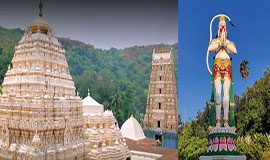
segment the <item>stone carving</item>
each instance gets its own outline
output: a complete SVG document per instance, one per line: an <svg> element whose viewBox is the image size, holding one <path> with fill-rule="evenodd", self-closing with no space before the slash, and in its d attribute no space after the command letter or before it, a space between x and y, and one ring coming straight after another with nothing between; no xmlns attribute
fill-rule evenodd
<svg viewBox="0 0 270 160"><path fill-rule="evenodd" d="M109 151L103 156L102 151L102 143L106 144L106 149L112 146L117 147L122 153L113 153L116 159L125 159L130 157L128 147L127 149L121 135L110 137L113 132L120 127L107 128L116 122L111 111L107 111L98 115L89 115L83 116L82 107L82 99L75 92L75 88L74 83L68 69L68 65L65 56L65 52L48 23L42 16L38 16L27 29L18 44L15 48L15 52L11 62L13 67L9 66L2 85L2 93L0 96L0 125L1 129L0 146L0 159L11 160L17 159L48 160L72 160L77 159L84 160L88 160L92 157L110 157L110 152L117 152L114 150ZM112 142L116 140L121 141L116 145Z"/></svg>
<svg viewBox="0 0 270 160"><path fill-rule="evenodd" d="M154 129L161 130L176 131L178 127L178 104L175 78L173 68L173 53L171 49L165 49L157 49L153 50L152 71L150 79L149 92L148 96L147 101L146 113L144 119L144 129Z"/></svg>
<svg viewBox="0 0 270 160"><path fill-rule="evenodd" d="M153 50L152 59L152 70L149 87L149 92L147 100L146 113L144 117L144 132L146 136L152 138L157 139L161 142L161 146L173 148L178 148L177 140L178 138L177 134L178 124L178 104L176 84L174 72L173 68L174 64L173 59L173 49L157 49L159 48Z"/></svg>

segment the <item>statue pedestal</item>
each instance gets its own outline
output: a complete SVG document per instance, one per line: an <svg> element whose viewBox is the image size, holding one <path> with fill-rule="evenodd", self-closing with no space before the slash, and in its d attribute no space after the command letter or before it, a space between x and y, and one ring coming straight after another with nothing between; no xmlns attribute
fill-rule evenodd
<svg viewBox="0 0 270 160"><path fill-rule="evenodd" d="M246 156L200 156L199 160L246 160Z"/></svg>
<svg viewBox="0 0 270 160"><path fill-rule="evenodd" d="M214 127L209 133L209 141L210 145L205 155L200 157L200 160L233 160L244 160L247 158L244 156L240 156L240 154L237 150L236 143L237 137L235 131L235 130L230 127Z"/></svg>

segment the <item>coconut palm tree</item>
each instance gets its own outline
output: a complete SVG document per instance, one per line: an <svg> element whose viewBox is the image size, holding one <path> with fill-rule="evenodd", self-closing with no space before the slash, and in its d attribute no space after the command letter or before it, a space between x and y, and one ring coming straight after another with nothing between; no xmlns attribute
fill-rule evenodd
<svg viewBox="0 0 270 160"><path fill-rule="evenodd" d="M245 80L245 91L247 91L247 87L246 80L249 75L249 68L246 66L250 63L245 59L240 63L240 72L242 76ZM247 102L247 92L246 94L246 104Z"/></svg>
<svg viewBox="0 0 270 160"><path fill-rule="evenodd" d="M116 87L116 88L112 96L111 97L111 108L114 114L114 115L118 122L119 126L121 126L123 124L124 120L124 114L122 108L122 94L120 90Z"/></svg>
<svg viewBox="0 0 270 160"><path fill-rule="evenodd" d="M249 68L246 66L250 63L245 59L240 63L240 72L242 76L245 80L245 90L247 90L247 87L246 80L249 75Z"/></svg>
<svg viewBox="0 0 270 160"><path fill-rule="evenodd" d="M111 97L111 102L112 108L118 109L121 108L122 101L122 97L121 93L117 87L116 86L115 92Z"/></svg>

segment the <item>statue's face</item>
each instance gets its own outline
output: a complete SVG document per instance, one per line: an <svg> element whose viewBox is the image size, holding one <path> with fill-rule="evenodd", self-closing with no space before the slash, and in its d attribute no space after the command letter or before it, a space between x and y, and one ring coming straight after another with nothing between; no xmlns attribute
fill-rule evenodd
<svg viewBox="0 0 270 160"><path fill-rule="evenodd" d="M227 33L226 22L225 21L221 21L219 22L218 31L218 35L220 38L223 32L224 32L225 36L226 37L227 37Z"/></svg>

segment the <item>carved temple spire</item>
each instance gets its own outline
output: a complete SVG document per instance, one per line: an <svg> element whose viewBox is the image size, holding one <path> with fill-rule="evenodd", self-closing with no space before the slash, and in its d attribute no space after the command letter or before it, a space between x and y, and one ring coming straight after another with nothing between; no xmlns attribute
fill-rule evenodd
<svg viewBox="0 0 270 160"><path fill-rule="evenodd" d="M42 17L42 13L43 5L42 0L40 0L39 6L40 12L39 11L39 16Z"/></svg>

